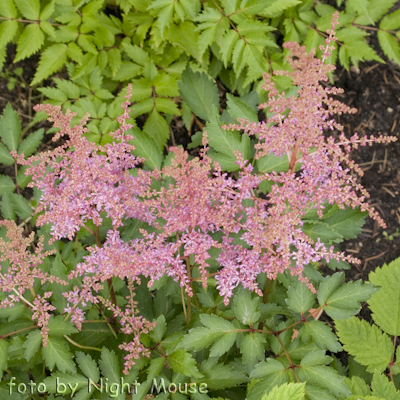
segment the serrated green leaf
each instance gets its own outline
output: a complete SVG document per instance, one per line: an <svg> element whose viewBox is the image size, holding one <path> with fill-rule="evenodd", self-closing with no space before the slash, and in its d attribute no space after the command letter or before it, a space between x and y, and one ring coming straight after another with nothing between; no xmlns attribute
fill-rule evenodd
<svg viewBox="0 0 400 400"><path fill-rule="evenodd" d="M162 112L168 114L176 115L180 115L180 112L178 108L174 102L170 99L162 98L156 98L155 105L158 112Z"/></svg>
<svg viewBox="0 0 400 400"><path fill-rule="evenodd" d="M303 400L305 395L305 383L286 383L279 386L275 386L269 394L264 396L261 400Z"/></svg>
<svg viewBox="0 0 400 400"><path fill-rule="evenodd" d="M0 24L0 48L2 48L6 46L14 37L18 29L18 22L14 20L6 20Z"/></svg>
<svg viewBox="0 0 400 400"><path fill-rule="evenodd" d="M32 176L28 174L29 175L25 175L25 173L28 167L27 166L23 166L19 168L16 178L16 181L19 187L23 189L25 189L25 188L32 179Z"/></svg>
<svg viewBox="0 0 400 400"><path fill-rule="evenodd" d="M256 297L253 299L251 293L248 289L240 288L233 298L233 309L235 316L242 324L247 325L252 325L259 321L261 314L259 310L260 299Z"/></svg>
<svg viewBox="0 0 400 400"><path fill-rule="evenodd" d="M83 55L82 49L77 45L73 42L71 42L68 44L67 51L67 56L79 64L81 64L82 63Z"/></svg>
<svg viewBox="0 0 400 400"><path fill-rule="evenodd" d="M40 10L40 0L14 0L15 3L22 15L26 18L32 20L39 20Z"/></svg>
<svg viewBox="0 0 400 400"><path fill-rule="evenodd" d="M315 296L307 286L304 282L297 281L294 285L289 287L288 292L288 298L286 301L290 309L302 315L311 308L314 304L315 300Z"/></svg>
<svg viewBox="0 0 400 400"><path fill-rule="evenodd" d="M159 146L155 143L153 139L148 136L146 132L135 130L133 133L134 139L131 141L129 143L134 145L136 149L131 152L137 156L142 157L146 159L144 163L153 170L157 167L160 171L163 159L163 155L162 151Z"/></svg>
<svg viewBox="0 0 400 400"><path fill-rule="evenodd" d="M343 240L343 236L323 221L313 221L312 223L307 222L303 224L302 229L303 233L304 233L315 241L319 238L322 243L330 244L333 243L339 243Z"/></svg>
<svg viewBox="0 0 400 400"><path fill-rule="evenodd" d="M183 375L196 378L202 378L203 376L199 371L196 365L197 363L195 359L193 358L191 354L183 350L176 350L168 356L167 361L168 365L175 371Z"/></svg>
<svg viewBox="0 0 400 400"><path fill-rule="evenodd" d="M59 71L65 63L67 59L67 46L64 44L54 44L46 49L42 54L40 59L38 68L37 69L33 80L30 85L33 85L45 79L53 73Z"/></svg>
<svg viewBox="0 0 400 400"><path fill-rule="evenodd" d="M396 259L388 265L385 264L381 267L370 273L368 280L376 286L381 286L378 292L374 293L368 301L369 308L372 312L372 316L376 324L380 326L380 328L390 335L400 336L400 283L399 279L400 267L400 259Z"/></svg>
<svg viewBox="0 0 400 400"><path fill-rule="evenodd" d="M341 352L342 348L335 334L333 333L331 328L323 322L315 320L310 320L312 321L307 321L300 331L300 335L305 342L308 342L311 337L316 345L322 350L326 350L327 349L332 352Z"/></svg>
<svg viewBox="0 0 400 400"><path fill-rule="evenodd" d="M378 36L379 42L385 55L391 60L395 62L400 65L400 46L397 39L391 34L391 33L380 30L378 32Z"/></svg>
<svg viewBox="0 0 400 400"><path fill-rule="evenodd" d="M40 129L28 135L21 143L18 148L18 154L24 154L25 159L26 158L30 156L35 152L42 141L44 134L44 130L45 129L41 128Z"/></svg>
<svg viewBox="0 0 400 400"><path fill-rule="evenodd" d="M78 99L80 96L80 89L78 85L77 85L73 82L69 80L56 78L52 78L56 84L57 88L63 92L67 97L69 99Z"/></svg>
<svg viewBox="0 0 400 400"><path fill-rule="evenodd" d="M44 35L38 24L29 24L25 28L18 41L17 52L14 62L17 62L30 56L38 51L42 46L44 42Z"/></svg>
<svg viewBox="0 0 400 400"><path fill-rule="evenodd" d="M167 122L164 117L159 114L156 109L153 109L142 130L147 133L154 141L160 150L162 150L166 144L168 140L170 135L169 126Z"/></svg>
<svg viewBox="0 0 400 400"><path fill-rule="evenodd" d="M0 196L1 196L5 193L12 193L15 189L15 185L11 178L9 176L1 175L0 176Z"/></svg>
<svg viewBox="0 0 400 400"><path fill-rule="evenodd" d="M219 99L217 87L204 73L194 72L188 67L182 74L181 79L178 83L180 95L185 102L194 113L201 118L207 121L210 121L215 109L219 107Z"/></svg>
<svg viewBox="0 0 400 400"><path fill-rule="evenodd" d="M370 13L369 12L369 1L367 0L348 0L347 2L347 6L350 7L355 10L361 15L365 16L372 25L374 25L374 21L371 17Z"/></svg>
<svg viewBox="0 0 400 400"><path fill-rule="evenodd" d="M30 360L39 350L42 344L42 336L40 330L34 330L27 335L27 338L23 346L25 349L24 357L25 357L27 361L31 361Z"/></svg>
<svg viewBox="0 0 400 400"><path fill-rule="evenodd" d="M16 111L12 107L10 103L7 104L0 119L0 135L3 141L9 150L17 150L21 135L22 129L20 120L18 115Z"/></svg>
<svg viewBox="0 0 400 400"><path fill-rule="evenodd" d="M30 217L31 216L33 211L28 202L23 196L15 193L10 193L9 195L13 205L13 209L20 219L24 220Z"/></svg>
<svg viewBox="0 0 400 400"><path fill-rule="evenodd" d="M17 18L18 14L13 0L7 0L2 2L2 6L0 9L0 15L1 15L9 19L12 19Z"/></svg>
<svg viewBox="0 0 400 400"><path fill-rule="evenodd" d="M349 282L338 289L326 300L327 306L323 310L331 317L337 319L349 318L353 315L357 314L361 308L360 302L363 302L369 299L371 295L379 289L368 283L362 284L361 280L353 282Z"/></svg>
<svg viewBox="0 0 400 400"><path fill-rule="evenodd" d="M371 383L372 395L382 399L389 400L400 400L400 391L396 389L394 383L388 379L385 375L375 372Z"/></svg>
<svg viewBox="0 0 400 400"><path fill-rule="evenodd" d="M107 348L103 346L100 359L98 361L102 375L106 378L108 378L109 382L120 382L120 371L118 359L115 353ZM116 398L119 400L124 400L126 395L119 393Z"/></svg>
<svg viewBox="0 0 400 400"><path fill-rule="evenodd" d="M371 325L366 321L353 317L348 319L335 321L336 330L339 338L343 345L344 350L354 356L356 361L361 364L367 366L367 371L372 372L376 370L383 372L388 366L392 357L393 345L390 339L386 334L382 333L376 325Z"/></svg>
<svg viewBox="0 0 400 400"><path fill-rule="evenodd" d="M0 144L0 164L9 165L13 165L15 162L15 160L13 156L12 157L8 149L1 143Z"/></svg>
<svg viewBox="0 0 400 400"><path fill-rule="evenodd" d="M243 357L242 360L246 366L248 371L252 371L255 365L260 361L265 360L265 348L264 344L266 343L265 337L259 332L245 334L240 346L240 351Z"/></svg>
<svg viewBox="0 0 400 400"><path fill-rule="evenodd" d="M258 118L257 113L240 99L231 95L231 94L227 93L227 109L229 114L236 122L239 117L245 120L249 120L249 122L258 122Z"/></svg>
<svg viewBox="0 0 400 400"><path fill-rule="evenodd" d="M270 154L258 159L257 160L257 165L259 172L264 173L268 173L274 171L278 173L283 171L283 172L287 171L289 167L289 163L287 155L283 155L282 157L275 156L274 154Z"/></svg>
<svg viewBox="0 0 400 400"><path fill-rule="evenodd" d="M349 207L344 210L339 210L329 218L324 219L324 223L341 235L346 239L350 239L355 238L361 233L363 224L365 223L366 212L361 212L359 208L353 209Z"/></svg>
<svg viewBox="0 0 400 400"><path fill-rule="evenodd" d="M66 372L75 373L76 371L75 364L72 360L74 355L69 351L67 341L64 339L49 337L46 347L43 347L42 352L43 358L46 363L46 367L52 371L56 365L61 372Z"/></svg>
<svg viewBox="0 0 400 400"><path fill-rule="evenodd" d="M361 397L365 396L369 396L371 393L370 389L366 383L363 379L357 376L353 376L351 379L346 377L345 378L345 382L346 384L349 388L353 395L356 395Z"/></svg>
<svg viewBox="0 0 400 400"><path fill-rule="evenodd" d="M59 315L50 319L48 325L49 330L49 334L52 336L58 336L69 335L75 333L79 332L78 331L73 323L69 321L65 321L63 317Z"/></svg>
<svg viewBox="0 0 400 400"><path fill-rule="evenodd" d="M96 361L92 359L92 358L89 354L85 354L82 352L78 351L77 353L76 351L76 360L80 369L85 375L86 376L94 382L96 383L99 381L100 377L100 371Z"/></svg>
<svg viewBox="0 0 400 400"><path fill-rule="evenodd" d="M7 369L8 361L7 363L8 357L8 342L3 338L1 339L0 340L0 374L3 375L3 372Z"/></svg>
<svg viewBox="0 0 400 400"><path fill-rule="evenodd" d="M15 220L16 216L13 206L10 196L10 194L6 193L4 194L3 194L0 206L3 219L14 220Z"/></svg>
<svg viewBox="0 0 400 400"><path fill-rule="evenodd" d="M117 73L121 66L122 65L121 54L120 50L116 48L115 48L108 50L108 60L111 70L113 77Z"/></svg>
<svg viewBox="0 0 400 400"><path fill-rule="evenodd" d="M65 373L55 372L51 376L44 379L43 382L46 386L46 392L65 396L69 394L75 398L78 397L75 394L77 390L84 388L86 389L86 392L88 392L88 380L83 376L79 374L73 374L75 375Z"/></svg>
<svg viewBox="0 0 400 400"><path fill-rule="evenodd" d="M344 273L338 272L330 276L325 277L321 283L317 294L319 305L324 306L327 300L335 291L341 287L344 281L345 277Z"/></svg>
<svg viewBox="0 0 400 400"><path fill-rule="evenodd" d="M250 377L254 379L261 379L249 388L249 391L247 396L247 400L257 400L261 399L264 394L268 394L275 386L278 386L290 381L290 377L289 373L285 368L283 364L276 360L272 359L267 359L267 361L259 363L256 365L254 370L250 372Z"/></svg>
<svg viewBox="0 0 400 400"><path fill-rule="evenodd" d="M229 62L232 56L233 50L234 49L239 38L239 37L238 33L234 30L229 30L223 38L222 41L220 48L221 56L221 58L224 64L225 68L227 68Z"/></svg>

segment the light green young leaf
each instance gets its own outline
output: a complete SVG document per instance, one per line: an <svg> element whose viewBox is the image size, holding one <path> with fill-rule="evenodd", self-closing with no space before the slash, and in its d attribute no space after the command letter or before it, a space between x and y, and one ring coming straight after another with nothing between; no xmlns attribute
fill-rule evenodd
<svg viewBox="0 0 400 400"><path fill-rule="evenodd" d="M400 336L400 282L399 278L400 270L400 259L396 259L388 265L385 264L381 267L370 273L368 280L376 286L381 286L378 292L373 294L368 301L369 308L373 312L372 316L376 324L383 330L390 335Z"/></svg>
<svg viewBox="0 0 400 400"><path fill-rule="evenodd" d="M196 378L202 378L203 376L199 371L197 367L197 361L193 358L191 354L183 350L176 350L168 356L167 361L168 365L175 371L183 375Z"/></svg>
<svg viewBox="0 0 400 400"><path fill-rule="evenodd" d="M65 373L55 372L50 376L44 379L43 381L46 386L46 393L59 394L67 395L70 399L73 395L73 399L77 399L76 391L85 388L87 394L88 382L87 378L79 374L69 374ZM90 400L87 397L86 400ZM79 400L83 400L82 398Z"/></svg>
<svg viewBox="0 0 400 400"><path fill-rule="evenodd" d="M314 343L322 350L326 350L327 349L332 352L341 352L342 348L336 336L328 325L321 321L313 320L306 322L304 326L300 330L300 334L303 341L308 342L310 337L312 338Z"/></svg>
<svg viewBox="0 0 400 400"><path fill-rule="evenodd" d="M3 219L14 220L16 219L16 215L14 209L10 196L10 194L7 193L3 194L2 199L0 203L1 212L2 216Z"/></svg>
<svg viewBox="0 0 400 400"><path fill-rule="evenodd" d="M17 62L26 58L37 52L42 46L44 42L44 35L38 24L29 24L24 30L18 40L17 53L14 62Z"/></svg>
<svg viewBox="0 0 400 400"><path fill-rule="evenodd" d="M375 372L371 383L372 395L386 400L400 400L400 391L396 389L394 383L388 379L388 377L383 374L379 374L378 372Z"/></svg>
<svg viewBox="0 0 400 400"><path fill-rule="evenodd" d="M172 97L179 96L179 91L178 84L176 78L168 74L161 71L153 80L153 84L155 87L156 94L160 96Z"/></svg>
<svg viewBox="0 0 400 400"><path fill-rule="evenodd" d="M31 216L33 211L28 202L23 196L15 193L10 193L9 195L13 205L13 208L20 219L24 220L30 217Z"/></svg>
<svg viewBox="0 0 400 400"><path fill-rule="evenodd" d="M9 176L1 175L0 176L0 196L1 196L5 193L13 193L13 192L15 189L15 185L13 181Z"/></svg>
<svg viewBox="0 0 400 400"><path fill-rule="evenodd" d="M261 400L303 400L305 395L305 383L286 383L279 386L275 386L269 394L262 397Z"/></svg>
<svg viewBox="0 0 400 400"><path fill-rule="evenodd" d="M272 18L277 16L281 14L283 11L287 9L295 6L302 2L299 0L275 0L271 5L269 1L267 2L268 6L261 11L260 14L261 15L268 18Z"/></svg>
<svg viewBox="0 0 400 400"><path fill-rule="evenodd" d="M367 371L372 372L376 370L383 372L388 366L391 360L393 345L390 339L386 334L382 333L376 325L371 325L366 321L353 317L348 319L335 321L336 328L339 338L343 344L343 349L355 357L355 361L363 365L367 366Z"/></svg>
<svg viewBox="0 0 400 400"><path fill-rule="evenodd" d="M238 291L234 296L233 301L233 310L236 317L242 324L246 325L255 324L259 319L261 315L260 311L258 310L260 302L259 296L252 298L251 292L247 289L241 287Z"/></svg>
<svg viewBox="0 0 400 400"><path fill-rule="evenodd" d="M397 39L391 33L380 30L378 32L378 39L384 53L389 59L395 62L400 65L400 46ZM400 15L399 18L400 20Z"/></svg>
<svg viewBox="0 0 400 400"><path fill-rule="evenodd" d="M372 25L374 25L374 21L371 17L370 13L369 12L369 1L367 0L348 0L347 2L347 6L352 8L353 9L358 12L358 14L365 16Z"/></svg>
<svg viewBox="0 0 400 400"><path fill-rule="evenodd" d="M346 384L349 388L353 395L356 395L360 397L368 396L371 394L371 390L363 379L357 376L352 376L351 379L346 377L345 378L345 382Z"/></svg>
<svg viewBox="0 0 400 400"><path fill-rule="evenodd" d="M167 326L164 315L160 315L157 319L156 323L156 327L151 331L149 335L156 343L161 342L162 339L166 330Z"/></svg>
<svg viewBox="0 0 400 400"><path fill-rule="evenodd" d="M108 60L111 70L113 77L117 73L121 66L122 65L121 54L120 50L116 48L115 48L108 50Z"/></svg>
<svg viewBox="0 0 400 400"><path fill-rule="evenodd" d="M268 173L274 171L278 173L283 171L283 172L287 171L289 167L289 163L287 155L283 155L282 157L278 157L271 153L271 154L265 156L257 160L257 165L259 172L264 173Z"/></svg>
<svg viewBox="0 0 400 400"><path fill-rule="evenodd" d="M0 135L3 141L9 150L17 150L21 135L22 129L20 120L18 114L12 107L10 103L7 103L6 107L3 111L3 114L0 118Z"/></svg>
<svg viewBox="0 0 400 400"><path fill-rule="evenodd" d="M161 112L168 114L176 115L180 115L180 112L173 100L165 98L157 97L155 101L156 111Z"/></svg>
<svg viewBox="0 0 400 400"><path fill-rule="evenodd" d="M51 0L43 9L40 13L40 20L43 21L49 19L51 17L55 10L55 4L54 0Z"/></svg>
<svg viewBox="0 0 400 400"><path fill-rule="evenodd" d="M240 351L243 357L242 361L247 368L249 372L253 370L255 365L260 361L265 360L265 345L266 341L264 336L258 332L246 334L243 339L240 346Z"/></svg>
<svg viewBox="0 0 400 400"><path fill-rule="evenodd" d="M40 10L40 0L14 0L15 3L22 15L26 18L30 20L39 20Z"/></svg>
<svg viewBox="0 0 400 400"><path fill-rule="evenodd" d="M384 15L388 13L389 9L393 6L396 0L369 0L369 6L368 8L370 17L376 22L380 20ZM355 19L354 23L361 25L370 25L370 22L366 16L360 16Z"/></svg>
<svg viewBox="0 0 400 400"><path fill-rule="evenodd" d="M27 338L23 345L25 349L24 358L28 361L38 352L42 344L42 336L40 330L34 330L28 334Z"/></svg>
<svg viewBox="0 0 400 400"><path fill-rule="evenodd" d="M238 33L234 30L229 30L223 38L222 41L220 48L221 56L221 58L224 64L225 68L227 68L229 60L230 62L232 55L232 54L239 37Z"/></svg>
<svg viewBox="0 0 400 400"><path fill-rule="evenodd" d="M9 19L12 19L17 18L18 14L13 0L7 0L2 2L2 6L0 9L0 15L1 15Z"/></svg>
<svg viewBox="0 0 400 400"><path fill-rule="evenodd" d="M74 355L69 351L67 341L64 339L49 337L46 347L42 347L42 355L47 367L52 371L55 366L62 372L76 373L76 369L75 364L72 360Z"/></svg>
<svg viewBox="0 0 400 400"><path fill-rule="evenodd" d="M304 282L296 281L295 285L289 287L288 292L288 298L286 301L290 309L302 315L310 309L314 304L315 300L315 296L307 286Z"/></svg>
<svg viewBox="0 0 400 400"><path fill-rule="evenodd" d="M96 361L92 359L92 357L88 354L79 351L77 352L76 353L76 360L78 364L79 367L85 375L86 376L94 382L96 383L99 381L100 377L100 371Z"/></svg>
<svg viewBox="0 0 400 400"><path fill-rule="evenodd" d="M53 73L59 71L65 63L67 59L67 45L63 44L55 44L45 49L47 50L42 53L39 65L36 71L33 81L31 82L31 86L41 81L49 76Z"/></svg>
<svg viewBox="0 0 400 400"><path fill-rule="evenodd" d="M400 28L400 9L397 9L397 10L385 16L382 20L380 24L380 28L388 31L392 30L396 30Z"/></svg>
<svg viewBox="0 0 400 400"><path fill-rule="evenodd" d="M318 300L320 306L324 305L329 297L338 289L341 287L344 281L345 277L344 273L338 272L330 276L325 277L321 283L317 294Z"/></svg>
<svg viewBox="0 0 400 400"><path fill-rule="evenodd" d="M210 78L209 79L205 73L194 72L188 67L182 74L180 83L178 81L179 91L182 98L194 113L203 120L210 121L214 114L214 110L219 108L219 99L217 87Z"/></svg>
<svg viewBox="0 0 400 400"><path fill-rule="evenodd" d="M18 29L18 22L14 20L6 20L0 24L0 48L2 48L6 46L14 37Z"/></svg>

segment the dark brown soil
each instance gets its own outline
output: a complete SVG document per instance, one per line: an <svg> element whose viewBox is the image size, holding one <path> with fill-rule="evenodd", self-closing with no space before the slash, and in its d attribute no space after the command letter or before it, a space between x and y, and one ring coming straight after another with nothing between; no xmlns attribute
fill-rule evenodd
<svg viewBox="0 0 400 400"><path fill-rule="evenodd" d="M368 218L361 235L356 239L341 244L341 249L351 253L363 262L358 266L354 266L346 272L347 280L368 279L368 273L384 263L389 262L400 256L400 141L389 145L376 144L371 147L363 147L353 153L352 158L361 166L365 173L361 181L370 194L370 204L376 207L387 224L386 237L383 229L379 228L375 222ZM400 138L400 67L390 62L385 64L367 62L360 64L359 70L352 68L350 72L340 68L336 72L335 85L346 89L340 100L347 104L358 108L359 112L355 115L341 115L340 122L345 126L345 133L349 135L357 132L361 135L394 135ZM7 90L7 79L0 77L0 114L9 101L20 115L23 129L32 121L32 106L41 100L41 94L33 89L17 87L12 91ZM38 56L12 64L16 48L10 44L8 57L4 68L13 70L18 67L22 67L24 72L22 76L25 82L31 82L38 62ZM174 120L172 124L173 136L169 144L181 144L185 146L191 141L181 120ZM0 174L6 174L14 177L14 168L0 166ZM46 136L39 150L45 150L51 146L51 136ZM195 119L191 132L192 134L201 129L203 124ZM50 127L49 122L45 121L34 127L37 129L42 126ZM45 85L51 85L52 81L48 80Z"/></svg>

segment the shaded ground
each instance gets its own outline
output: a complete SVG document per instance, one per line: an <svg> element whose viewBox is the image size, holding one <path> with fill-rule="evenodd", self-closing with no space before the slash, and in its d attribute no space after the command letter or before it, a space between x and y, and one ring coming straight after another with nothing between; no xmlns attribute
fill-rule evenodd
<svg viewBox="0 0 400 400"><path fill-rule="evenodd" d="M361 266L356 266L346 272L347 279L367 279L368 273L385 262L389 262L400 256L400 141L386 145L379 144L360 148L352 154L352 158L365 172L361 182L371 195L369 202L377 208L387 225L385 232L378 225L368 217L362 233L357 239L343 243L341 249L351 253L362 261ZM389 62L384 64L366 62L360 64L360 70L354 68L349 72L340 68L336 72L336 86L344 88L345 92L339 99L345 103L358 108L359 112L355 115L341 116L340 121L345 127L345 133L349 135L357 132L361 135L380 135L395 135L400 138L400 67ZM32 119L32 106L41 101L41 94L27 86L23 88L17 85L13 91L7 89L8 78L0 77L0 113L9 101L21 117L23 130ZM9 52L5 67L12 71L21 66L24 70L22 77L25 82L31 82L38 60L38 55L12 65L15 48L9 44ZM172 124L174 138L169 144L187 144L190 140L181 120L175 120ZM14 177L14 167L0 166L0 173ZM47 150L51 145L51 137L46 135L39 150ZM192 134L202 127L200 121L195 120L192 130ZM51 125L46 121L34 128ZM45 85L51 85L53 81L49 80ZM29 192L24 193L29 196Z"/></svg>

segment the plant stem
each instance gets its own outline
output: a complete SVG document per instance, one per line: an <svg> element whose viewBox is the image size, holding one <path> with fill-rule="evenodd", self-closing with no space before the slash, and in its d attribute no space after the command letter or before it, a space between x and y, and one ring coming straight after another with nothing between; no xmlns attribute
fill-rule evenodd
<svg viewBox="0 0 400 400"><path fill-rule="evenodd" d="M32 326L21 329L4 335L0 335L0 339L1 339L11 336L15 334L17 334L21 332L35 328L37 328L37 326L36 325L32 325Z"/></svg>
<svg viewBox="0 0 400 400"><path fill-rule="evenodd" d="M79 344L73 340L68 336L67 335L63 335L69 342L79 348L90 350L95 350L101 352L102 352L102 349L94 347L86 346L84 346Z"/></svg>

